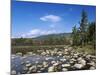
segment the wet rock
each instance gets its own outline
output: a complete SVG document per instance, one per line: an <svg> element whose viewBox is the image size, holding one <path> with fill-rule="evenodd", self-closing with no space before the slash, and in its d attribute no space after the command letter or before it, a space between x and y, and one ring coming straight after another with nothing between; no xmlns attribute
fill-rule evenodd
<svg viewBox="0 0 100 75"><path fill-rule="evenodd" d="M61 59L60 60L60 61L65 62L67 60L63 58Z"/></svg>
<svg viewBox="0 0 100 75"><path fill-rule="evenodd" d="M23 53L20 52L16 53L16 55L22 56L22 54Z"/></svg>
<svg viewBox="0 0 100 75"><path fill-rule="evenodd" d="M29 61L24 62L27 64L31 62Z"/></svg>
<svg viewBox="0 0 100 75"><path fill-rule="evenodd" d="M35 61L36 64L40 63L38 62L40 61Z"/></svg>
<svg viewBox="0 0 100 75"><path fill-rule="evenodd" d="M30 71L36 69L36 66L34 65L29 68Z"/></svg>
<svg viewBox="0 0 100 75"><path fill-rule="evenodd" d="M33 52L27 52L28 55L33 55Z"/></svg>
<svg viewBox="0 0 100 75"><path fill-rule="evenodd" d="M41 73L41 71L36 71L39 73Z"/></svg>
<svg viewBox="0 0 100 75"><path fill-rule="evenodd" d="M48 67L48 63L44 61L43 63L43 67Z"/></svg>
<svg viewBox="0 0 100 75"><path fill-rule="evenodd" d="M96 68L92 66L91 68L90 66L90 70L95 70Z"/></svg>
<svg viewBox="0 0 100 75"><path fill-rule="evenodd" d="M41 55L44 55L42 56L46 55L46 52L42 52Z"/></svg>
<svg viewBox="0 0 100 75"><path fill-rule="evenodd" d="M37 65L38 68L42 68L44 66L40 64Z"/></svg>
<svg viewBox="0 0 100 75"><path fill-rule="evenodd" d="M11 73L11 75L16 75L17 74L15 70L12 70Z"/></svg>
<svg viewBox="0 0 100 75"><path fill-rule="evenodd" d="M87 65L94 66L96 66L95 62L91 61L90 63L87 63Z"/></svg>
<svg viewBox="0 0 100 75"><path fill-rule="evenodd" d="M25 71L29 70L28 69L28 67L24 66L23 69Z"/></svg>
<svg viewBox="0 0 100 75"><path fill-rule="evenodd" d="M54 72L54 66L52 66L48 68L48 72Z"/></svg>
<svg viewBox="0 0 100 75"><path fill-rule="evenodd" d="M26 67L30 67L31 65L31 63L26 64Z"/></svg>
<svg viewBox="0 0 100 75"><path fill-rule="evenodd" d="M74 68L79 69L81 69L85 66L81 64L76 64L75 63Z"/></svg>
<svg viewBox="0 0 100 75"><path fill-rule="evenodd" d="M84 67L86 65L86 61L80 57L80 58L77 59L79 64L82 64Z"/></svg>
<svg viewBox="0 0 100 75"><path fill-rule="evenodd" d="M52 64L56 63L56 61L51 61L51 65Z"/></svg>
<svg viewBox="0 0 100 75"><path fill-rule="evenodd" d="M68 69L66 68L62 68L62 71L68 71Z"/></svg>
<svg viewBox="0 0 100 75"><path fill-rule="evenodd" d="M55 64L52 65L55 66L59 65L59 63L55 63Z"/></svg>
<svg viewBox="0 0 100 75"><path fill-rule="evenodd" d="M68 64L62 64L62 67L70 67L72 65Z"/></svg>

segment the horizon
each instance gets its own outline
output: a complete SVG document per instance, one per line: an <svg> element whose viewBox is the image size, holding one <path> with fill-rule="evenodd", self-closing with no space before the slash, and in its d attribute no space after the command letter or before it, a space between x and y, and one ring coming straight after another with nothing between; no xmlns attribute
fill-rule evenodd
<svg viewBox="0 0 100 75"><path fill-rule="evenodd" d="M79 23L81 18L81 13L83 9L87 12L88 16L88 22L92 22L96 20L96 8L95 6L83 5L66 4L52 3L35 2L27 2L12 0L12 33L11 38L21 38L19 37L28 38L32 38L37 37L43 35L56 34L63 33L67 33L72 32L72 27L76 25L78 27L79 27Z"/></svg>

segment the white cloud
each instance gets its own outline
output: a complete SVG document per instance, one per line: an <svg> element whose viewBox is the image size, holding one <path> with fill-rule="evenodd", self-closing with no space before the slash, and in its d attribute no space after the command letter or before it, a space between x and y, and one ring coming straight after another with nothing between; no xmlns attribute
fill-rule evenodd
<svg viewBox="0 0 100 75"><path fill-rule="evenodd" d="M27 33L20 35L24 38L29 38L36 37L42 35L54 34L58 33L60 33L55 30L42 30L38 29L34 29L32 30Z"/></svg>
<svg viewBox="0 0 100 75"><path fill-rule="evenodd" d="M53 23L61 21L61 17L60 16L52 15L47 15L39 18L41 19L40 20L44 21L55 22Z"/></svg>

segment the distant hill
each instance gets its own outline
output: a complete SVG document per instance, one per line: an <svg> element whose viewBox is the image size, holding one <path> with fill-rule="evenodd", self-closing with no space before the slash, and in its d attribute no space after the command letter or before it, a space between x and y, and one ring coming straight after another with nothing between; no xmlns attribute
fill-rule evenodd
<svg viewBox="0 0 100 75"><path fill-rule="evenodd" d="M71 36L70 38L71 34L72 33L58 33L60 34L55 34L43 35L33 38L12 38L11 43L13 46L26 46L39 45L61 45L70 44L70 40Z"/></svg>
<svg viewBox="0 0 100 75"><path fill-rule="evenodd" d="M33 38L35 40L43 40L51 38L63 38L64 37L69 38L71 35L71 33L61 33L57 34L53 34L43 35Z"/></svg>

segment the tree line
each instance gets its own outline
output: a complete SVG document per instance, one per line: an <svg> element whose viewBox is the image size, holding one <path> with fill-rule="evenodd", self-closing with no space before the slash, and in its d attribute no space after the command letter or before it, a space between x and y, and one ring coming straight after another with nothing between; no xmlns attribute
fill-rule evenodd
<svg viewBox="0 0 100 75"><path fill-rule="evenodd" d="M85 10L83 10L81 15L81 19L79 25L81 26L77 27L76 28L76 24L72 29L72 43L73 41L72 45L75 46L79 46L92 45L95 49L96 35L96 25L95 21L93 22L88 22L88 16Z"/></svg>

